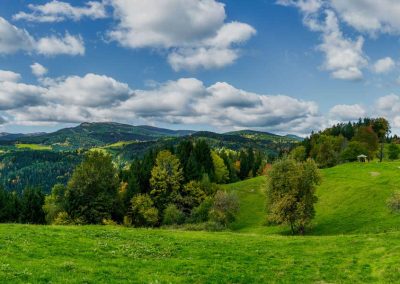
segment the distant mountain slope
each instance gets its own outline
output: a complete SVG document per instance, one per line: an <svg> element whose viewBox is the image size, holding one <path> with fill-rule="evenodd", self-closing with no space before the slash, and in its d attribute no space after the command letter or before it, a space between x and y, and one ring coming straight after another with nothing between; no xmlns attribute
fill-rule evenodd
<svg viewBox="0 0 400 284"><path fill-rule="evenodd" d="M227 135L232 135L244 137L253 140L258 141L262 141L283 142L298 142L303 140L299 137L294 135L290 135L282 136L275 134L267 132L258 131L250 130L241 130L239 131L235 131L224 133Z"/></svg>
<svg viewBox="0 0 400 284"><path fill-rule="evenodd" d="M134 126L126 124L108 122L110 123L83 123L75 127L62 129L52 133L31 137L26 137L16 138L17 142L28 143L32 143L72 148L86 148L102 146L122 141L152 141L164 137L177 137L193 133L193 131L177 131L153 127L147 126Z"/></svg>

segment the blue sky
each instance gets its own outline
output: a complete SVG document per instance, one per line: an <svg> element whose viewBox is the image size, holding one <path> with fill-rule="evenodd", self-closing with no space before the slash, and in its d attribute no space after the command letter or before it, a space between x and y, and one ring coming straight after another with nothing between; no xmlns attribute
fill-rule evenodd
<svg viewBox="0 0 400 284"><path fill-rule="evenodd" d="M303 135L338 121L354 120L361 116L385 116L390 120L395 132L400 128L399 66L398 62L400 21L396 11L400 9L400 3L395 0L383 0L376 4L366 0L354 0L350 5L344 0L148 0L38 1L2 0L0 13L0 131L15 132L49 131L87 121L116 121L134 124L147 124L178 129L187 128L220 131L248 128L283 133L293 133Z"/></svg>

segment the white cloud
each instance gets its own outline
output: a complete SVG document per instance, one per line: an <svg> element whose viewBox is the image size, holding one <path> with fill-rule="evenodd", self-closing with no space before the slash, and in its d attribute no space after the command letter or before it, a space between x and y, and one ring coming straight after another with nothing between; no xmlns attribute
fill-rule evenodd
<svg viewBox="0 0 400 284"><path fill-rule="evenodd" d="M238 89L225 82L219 82L210 86L205 86L203 82L193 78L183 78L176 81L169 81L163 84L154 85L148 90L133 90L126 84L117 81L110 77L93 74L88 74L82 77L74 76L63 78L42 80L47 84L40 86L36 86L6 82L0 84L0 102L1 108L10 119L8 123L21 124L65 123L91 121L114 121L127 122L138 121L149 124L160 123L195 125L208 125L223 130L242 128L251 128L282 132L288 132L292 131L298 134L308 133L311 128L318 128L322 120L315 119L319 116L317 103L305 101L282 95L265 95L253 93Z"/></svg>
<svg viewBox="0 0 400 284"><path fill-rule="evenodd" d="M44 93L44 97L52 102L69 105L73 105L91 107L98 107L105 106L110 107L114 104L127 99L131 95L132 91L127 84L119 82L112 78L102 75L93 74L89 73L83 77L75 76L71 76L64 79L55 80L52 84L48 86L48 90Z"/></svg>
<svg viewBox="0 0 400 284"><path fill-rule="evenodd" d="M54 36L41 38L37 41L36 46L37 53L48 56L53 56L63 54L75 56L73 55L84 55L85 51L85 48L83 40L80 36L73 36L67 33L64 38L58 38Z"/></svg>
<svg viewBox="0 0 400 284"><path fill-rule="evenodd" d="M389 57L385 57L387 58L383 58L377 61L376 62L373 67L373 71L378 74L386 73L392 71L395 66L396 65L393 59Z"/></svg>
<svg viewBox="0 0 400 284"><path fill-rule="evenodd" d="M12 25L7 21L4 18L0 17L0 54L11 54L15 53L19 51L31 51L34 47L34 39L30 36L28 32L22 29L20 29Z"/></svg>
<svg viewBox="0 0 400 284"><path fill-rule="evenodd" d="M338 121L350 121L357 120L357 119L365 117L367 112L366 111L362 106L358 104L353 104L355 105L337 105L331 108L330 112L329 110L329 115L331 119Z"/></svg>
<svg viewBox="0 0 400 284"><path fill-rule="evenodd" d="M149 0L145 1L137 0L110 0L109 2L114 8L114 17L119 23L115 28L108 32L109 39L117 42L127 48L159 48L167 51L169 62L175 70L205 68L205 69L218 68L234 63L240 55L237 45L247 42L256 32L254 28L249 25L237 22L225 23L225 5L215 0L175 0L165 1Z"/></svg>
<svg viewBox="0 0 400 284"><path fill-rule="evenodd" d="M326 10L326 18L322 28L323 36L323 42L319 45L318 49L325 53L325 61L323 65L324 69L331 71L332 77L345 80L355 80L362 79L363 75L361 69L368 65L368 61L363 52L363 47L364 41L363 37L359 37L354 41L344 37L339 27L339 24L336 16L332 11Z"/></svg>
<svg viewBox="0 0 400 284"><path fill-rule="evenodd" d="M364 39L361 35L354 39L345 36L341 30L339 21L335 12L327 6L327 2L308 0L310 1L294 0L279 0L277 4L288 6L294 6L304 13L303 22L310 30L321 33L322 42L317 49L323 52L326 57L322 66L324 70L330 71L332 78L344 80L359 80L363 78L363 70L368 64L368 59L363 50L364 43Z"/></svg>
<svg viewBox="0 0 400 284"><path fill-rule="evenodd" d="M42 55L51 56L64 54L69 55L83 55L85 52L84 42L80 36L73 36L67 33L64 37L59 38L54 36L35 39L26 30L20 29L6 21L4 18L0 17L0 54L13 54L22 51L30 53L34 52Z"/></svg>
<svg viewBox="0 0 400 284"><path fill-rule="evenodd" d="M44 76L48 72L47 68L46 68L42 65L36 62L37 63L32 64L30 67L33 75L37 76L35 77L40 77Z"/></svg>
<svg viewBox="0 0 400 284"><path fill-rule="evenodd" d="M103 2L91 1L87 2L84 7L75 7L68 3L60 1L54 0L43 5L39 5L29 4L28 7L31 11L30 13L20 12L13 16L13 20L24 20L32 22L60 22L69 19L76 21L78 21L85 17L93 19L101 19L107 17L107 12L105 6Z"/></svg>
<svg viewBox="0 0 400 284"><path fill-rule="evenodd" d="M381 0L377 1L365 0L329 0L330 4L338 13L343 20L354 28L361 32L366 32L371 34L384 33L391 33L400 34L400 2L396 0Z"/></svg>
<svg viewBox="0 0 400 284"><path fill-rule="evenodd" d="M0 82L17 82L21 79L21 75L17 73L10 71L0 70Z"/></svg>
<svg viewBox="0 0 400 284"><path fill-rule="evenodd" d="M9 110L13 109L27 106L36 105L42 102L41 94L46 90L38 86L30 85L8 81L0 82L0 110Z"/></svg>
<svg viewBox="0 0 400 284"><path fill-rule="evenodd" d="M322 0L277 0L277 4L285 6L293 6L298 8L304 13L309 14L317 12L322 6L323 4Z"/></svg>

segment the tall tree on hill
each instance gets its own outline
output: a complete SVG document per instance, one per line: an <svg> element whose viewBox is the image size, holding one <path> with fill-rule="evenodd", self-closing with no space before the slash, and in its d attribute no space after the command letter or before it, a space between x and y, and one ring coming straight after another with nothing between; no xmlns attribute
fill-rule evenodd
<svg viewBox="0 0 400 284"><path fill-rule="evenodd" d="M384 146L385 140L387 136L390 132L390 125L388 121L384 118L379 118L372 120L372 128L377 135L379 139L381 145L380 149L380 153L379 158L380 158L380 162L382 162L384 154Z"/></svg>
<svg viewBox="0 0 400 284"><path fill-rule="evenodd" d="M289 224L293 234L297 233L304 234L307 226L315 216L314 205L318 199L315 194L316 186L320 181L320 176L316 164L311 160L302 163L298 163L293 160L285 159L274 164L270 172L269 185L267 192L268 207L269 213L268 217L270 221L279 224Z"/></svg>
<svg viewBox="0 0 400 284"><path fill-rule="evenodd" d="M79 220L84 223L91 224L100 224L105 219L113 218L118 204L118 192L119 182L116 171L114 167L110 156L99 151L94 151L88 153L84 160L75 170L67 186L65 204L68 215L74 220Z"/></svg>

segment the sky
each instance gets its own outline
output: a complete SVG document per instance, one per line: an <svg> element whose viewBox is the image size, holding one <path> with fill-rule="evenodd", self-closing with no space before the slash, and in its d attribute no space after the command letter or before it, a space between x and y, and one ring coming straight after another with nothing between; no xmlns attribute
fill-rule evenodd
<svg viewBox="0 0 400 284"><path fill-rule="evenodd" d="M400 133L400 60L400 2L396 0L185 0L35 0L0 0L0 132L47 132L81 123L110 121L140 125L144 124L175 129L209 130L220 132L242 129L252 129L284 134L306 135L335 123L355 120L366 116L387 118L391 123L393 133Z"/></svg>

